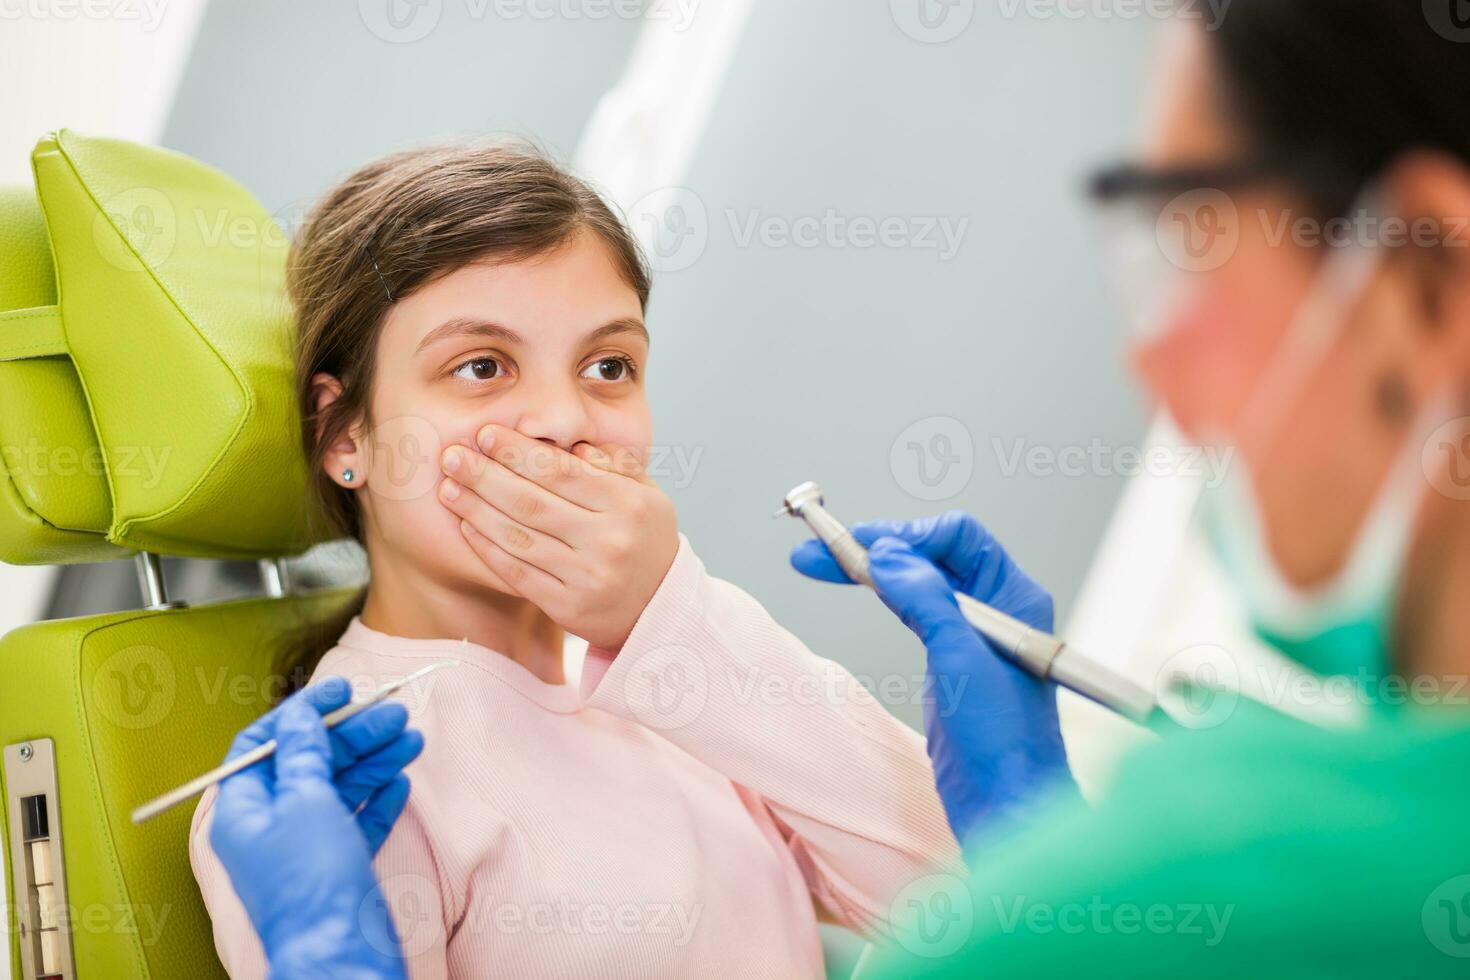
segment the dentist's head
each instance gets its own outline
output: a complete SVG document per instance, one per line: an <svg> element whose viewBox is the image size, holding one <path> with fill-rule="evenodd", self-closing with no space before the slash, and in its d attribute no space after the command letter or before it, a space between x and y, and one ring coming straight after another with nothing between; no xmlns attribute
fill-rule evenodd
<svg viewBox="0 0 1470 980"><path fill-rule="evenodd" d="M1171 27L1149 90L1154 106L1141 160L1101 176L1095 189L1107 201L1140 203L1155 269L1147 294L1149 331L1135 346L1136 365L1149 388L1188 435L1236 447L1233 481L1203 505L1229 571L1263 633L1311 665L1330 672L1395 667L1440 670L1454 666L1446 634L1467 634L1459 617L1470 582L1470 356L1470 51L1470 20L1456 0L1422 3L1399 0L1234 0L1216 27L1184 15Z"/></svg>

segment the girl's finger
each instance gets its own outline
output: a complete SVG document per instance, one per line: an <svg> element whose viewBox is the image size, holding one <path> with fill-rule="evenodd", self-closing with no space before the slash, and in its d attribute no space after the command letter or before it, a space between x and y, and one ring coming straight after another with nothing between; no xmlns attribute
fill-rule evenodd
<svg viewBox="0 0 1470 980"><path fill-rule="evenodd" d="M572 448L572 454L593 466L609 473L614 472L614 459L608 452L601 447L588 443L579 443Z"/></svg>
<svg viewBox="0 0 1470 980"><path fill-rule="evenodd" d="M537 530L570 544L575 532L593 512L562 497L494 460L462 446L450 446L443 455L442 464L445 474L462 487L469 489L521 526ZM577 466L587 465L578 460Z"/></svg>
<svg viewBox="0 0 1470 980"><path fill-rule="evenodd" d="M478 567L479 573L479 584L492 591L520 598L525 598L486 564L473 547L469 546L468 536L461 529L460 538L468 549L470 561L474 562ZM454 526L458 527L464 521L451 513L456 519Z"/></svg>
<svg viewBox="0 0 1470 980"><path fill-rule="evenodd" d="M646 463L634 451L626 447L613 444L595 445L588 443L578 443L572 450L574 455L607 474L625 476L638 482L651 485L653 481L645 474Z"/></svg>
<svg viewBox="0 0 1470 980"><path fill-rule="evenodd" d="M482 453L518 476L579 507L594 511L606 509L611 500L605 474L579 457L556 446L524 435L507 427L492 424L484 427L478 435L477 444Z"/></svg>
<svg viewBox="0 0 1470 980"><path fill-rule="evenodd" d="M549 613L552 608L559 607L566 590L562 581L551 574L506 551L489 539L478 533L471 523L461 520L460 525L461 531L470 546L490 570L506 582L515 594L525 598Z"/></svg>
<svg viewBox="0 0 1470 980"><path fill-rule="evenodd" d="M565 566L576 558L572 549L560 539L541 531L521 524L487 502L477 493L447 477L441 482L439 496L446 507L462 519L472 524L479 533L513 554L540 568L552 570Z"/></svg>

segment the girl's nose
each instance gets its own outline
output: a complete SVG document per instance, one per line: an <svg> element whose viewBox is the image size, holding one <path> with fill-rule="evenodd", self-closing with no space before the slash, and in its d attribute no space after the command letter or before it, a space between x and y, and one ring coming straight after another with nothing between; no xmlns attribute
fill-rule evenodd
<svg viewBox="0 0 1470 980"><path fill-rule="evenodd" d="M516 430L529 437L543 441L568 451L580 441L592 441L592 422L581 393L572 386L552 385L540 385L535 390L521 389L524 399L517 417L511 424Z"/></svg>

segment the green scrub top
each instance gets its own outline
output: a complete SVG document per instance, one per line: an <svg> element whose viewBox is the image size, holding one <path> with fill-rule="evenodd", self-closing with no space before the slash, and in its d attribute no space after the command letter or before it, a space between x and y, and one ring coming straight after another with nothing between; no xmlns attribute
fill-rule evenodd
<svg viewBox="0 0 1470 980"><path fill-rule="evenodd" d="M1000 828L973 842L970 881L937 878L900 896L916 929L903 943L881 953L862 977L1010 977L1263 978L1470 978L1470 695L1467 690L1453 708L1373 710L1366 726L1348 733L1323 731L1242 699L1225 722L1207 730L1178 730L1129 758L1106 797L1091 807L1077 802L1047 807L1025 827Z"/></svg>

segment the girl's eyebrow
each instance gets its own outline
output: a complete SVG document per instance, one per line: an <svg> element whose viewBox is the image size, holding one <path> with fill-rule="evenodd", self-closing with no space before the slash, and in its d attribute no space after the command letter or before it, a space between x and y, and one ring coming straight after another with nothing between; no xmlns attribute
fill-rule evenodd
<svg viewBox="0 0 1470 980"><path fill-rule="evenodd" d="M427 347L449 337L471 335L494 339L512 345L523 344L523 338L513 330L490 321L467 317L455 317L428 332L420 342L415 351L417 355Z"/></svg>
<svg viewBox="0 0 1470 980"><path fill-rule="evenodd" d="M450 337L469 335L498 340L509 345L519 345L524 342L521 335L507 327L493 322L470 317L455 317L435 328L423 337L415 351L416 355L435 343ZM649 342L648 330L638 318L619 318L594 330L585 338L584 343L594 344L610 336L622 333L633 333L641 336L645 343Z"/></svg>
<svg viewBox="0 0 1470 980"><path fill-rule="evenodd" d="M632 333L640 335L646 345L649 341L649 334L644 324L638 318L619 318L590 332L583 342L589 345L594 344L610 336L622 333Z"/></svg>

